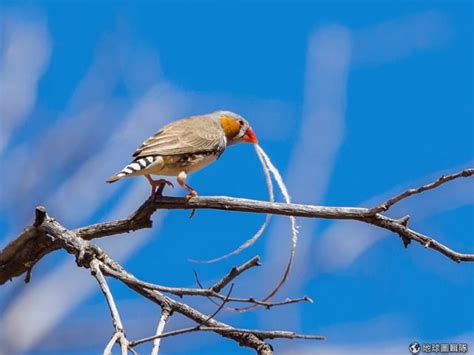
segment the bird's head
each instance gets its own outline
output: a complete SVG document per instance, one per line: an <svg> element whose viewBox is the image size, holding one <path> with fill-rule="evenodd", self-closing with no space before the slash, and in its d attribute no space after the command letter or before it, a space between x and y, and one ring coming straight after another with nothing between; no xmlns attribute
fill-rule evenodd
<svg viewBox="0 0 474 355"><path fill-rule="evenodd" d="M227 146L234 144L243 142L247 142L255 144L258 143L257 138L249 124L243 117L235 113L228 111L218 111L214 113L214 114L224 133L227 139Z"/></svg>

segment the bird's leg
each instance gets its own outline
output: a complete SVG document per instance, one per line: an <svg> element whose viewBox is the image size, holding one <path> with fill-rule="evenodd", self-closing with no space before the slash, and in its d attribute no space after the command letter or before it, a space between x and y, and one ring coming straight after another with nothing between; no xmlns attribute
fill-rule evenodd
<svg viewBox="0 0 474 355"><path fill-rule="evenodd" d="M198 196L197 192L191 187L187 184L186 185L185 180L187 176L186 172L183 171L178 174L177 179L178 183L184 188L189 191L189 195L188 193L185 197L186 200L192 199L190 198L194 197ZM189 218L192 218L195 214L195 209L193 208Z"/></svg>
<svg viewBox="0 0 474 355"><path fill-rule="evenodd" d="M198 196L197 192L191 187L187 184L186 185L185 180L187 176L186 172L182 171L178 174L177 179L178 184L190 192L184 197L188 200L193 197L194 197Z"/></svg>
<svg viewBox="0 0 474 355"><path fill-rule="evenodd" d="M149 174L146 174L145 176L150 184L152 189L151 196L152 200L154 200L156 196L156 195L161 196L162 196L162 192L166 184L167 185L173 188L174 188L174 184L169 181L165 179L163 179L153 180Z"/></svg>

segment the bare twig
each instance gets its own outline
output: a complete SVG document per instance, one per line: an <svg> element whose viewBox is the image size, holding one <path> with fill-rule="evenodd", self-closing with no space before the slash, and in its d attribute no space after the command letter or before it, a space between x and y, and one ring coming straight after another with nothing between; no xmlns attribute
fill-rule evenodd
<svg viewBox="0 0 474 355"><path fill-rule="evenodd" d="M109 342L107 344L103 352L103 355L111 355L112 353L112 349L115 344L117 341L120 335L119 333L115 331Z"/></svg>
<svg viewBox="0 0 474 355"><path fill-rule="evenodd" d="M445 176L442 176L435 181L417 188L414 188L407 190L400 194L373 208L369 211L374 215L381 212L386 211L392 206L397 203L406 198L419 193L436 188L441 185L453 180L463 177L469 177L474 175L474 169L466 169L457 173Z"/></svg>
<svg viewBox="0 0 474 355"><path fill-rule="evenodd" d="M208 322L210 320L214 318L224 307L227 302L228 302L234 286L232 283L226 296L226 297L218 308L201 323L198 327L203 326L205 326Z"/></svg>
<svg viewBox="0 0 474 355"><path fill-rule="evenodd" d="M143 281L136 278L129 278L120 272L117 272L105 265L101 267L106 274L119 279L126 280L128 284L143 288L164 292L176 295L180 297L185 296L203 296L218 299L222 301L226 299L226 296L213 290L212 287L207 288L203 288L198 279L197 280L200 288L184 288L163 286ZM252 297L247 298L229 297L228 302L250 303L260 305L268 309L273 307L302 302L312 302L311 298L304 296L304 297L292 299L287 299L284 301L276 302L272 303L259 301Z"/></svg>
<svg viewBox="0 0 474 355"><path fill-rule="evenodd" d="M226 332L229 328L225 328L207 327L205 326L208 320L213 319L224 307L230 297L231 291L232 293L233 284L232 284L227 295L227 299L217 308L215 312L208 317L203 323L196 326L182 329L175 330L168 332L154 335L154 336L144 338L130 342L130 348L150 341L169 337L189 333L196 332L201 330L206 331L218 330ZM270 339L277 338L298 339L302 339L325 340L325 336L315 335L307 335L297 334L292 332L282 331L268 331L264 332L260 331L256 331L261 335ZM242 333L251 333L255 332L254 330L242 329Z"/></svg>
<svg viewBox="0 0 474 355"><path fill-rule="evenodd" d="M278 306L282 306L290 304L297 303L306 302L313 303L313 300L307 296L297 298L288 298L283 301L275 302L269 302L258 300L253 297L247 298L240 298L230 297L226 299L230 302L234 302L249 303L258 306L262 306L268 309ZM206 296L210 301L216 305L219 304L211 297L215 297L222 300L222 295L218 294L215 294L212 288L205 289L199 279L198 274L194 272L196 282L200 288L195 290L203 291L205 292L204 296ZM227 309L236 311L240 311L242 309L238 308L227 307Z"/></svg>
<svg viewBox="0 0 474 355"><path fill-rule="evenodd" d="M225 333L231 333L235 331L239 331L243 333L253 334L257 336L261 339L274 339L278 338L295 339L301 339L322 340L326 340L325 336L313 335L307 335L286 331L280 331L276 330L270 331L264 331L247 329L237 328L233 329L223 328L220 329L215 327L201 327L200 330L205 331L221 331Z"/></svg>
<svg viewBox="0 0 474 355"><path fill-rule="evenodd" d="M283 301L275 302L267 302L261 301L251 298L249 302L250 303L254 303L261 306L265 307L266 309L270 309L277 306L282 306L297 303L306 302L310 303L314 303L313 299L308 296L302 296L304 297L296 298L288 298Z"/></svg>
<svg viewBox="0 0 474 355"><path fill-rule="evenodd" d="M93 259L90 263L91 272L98 282L103 293L107 301L110 311L113 322L114 328L114 333L110 341L107 345L104 351L104 355L110 355L113 353L111 351L114 343L118 340L121 348L121 355L127 355L128 351L129 343L125 335L123 325L121 321L120 315L116 306L114 299L112 295L105 279L99 266L99 262L97 259Z"/></svg>
<svg viewBox="0 0 474 355"><path fill-rule="evenodd" d="M154 336L144 338L131 342L131 347L154 340L155 341L165 337L171 336L171 334L176 335L182 334L190 332L189 330L180 330L176 331L168 332L163 334L162 332L158 333ZM232 284L226 297L226 298L219 307L200 324L196 326L191 328L193 332L194 331L199 331L200 327L205 326L209 320L213 319L223 308L228 301L233 288L233 284Z"/></svg>
<svg viewBox="0 0 474 355"><path fill-rule="evenodd" d="M198 285L200 290L203 290L204 288L202 284L199 279L199 277L196 271L194 270L193 270L196 282ZM218 305L218 302L213 299L212 297L208 296L207 295L208 300L213 303L213 304Z"/></svg>
<svg viewBox="0 0 474 355"><path fill-rule="evenodd" d="M251 268L255 266L260 266L260 257L256 256L240 266L236 267L233 267L229 273L220 280L214 284L214 285L210 288L216 292L220 292L225 286L237 277L242 273Z"/></svg>
<svg viewBox="0 0 474 355"><path fill-rule="evenodd" d="M151 341L158 338L164 338L193 332L204 331L222 332L227 333L238 332L252 334L256 334L262 339L274 339L278 338L295 339L321 340L325 340L325 336L313 335L307 335L286 331L280 331L276 330L270 331L263 331L247 329L235 328L231 329L225 328L199 326L197 327L190 327L164 333L158 336L153 336L146 338L141 339L130 343L132 347L143 343Z"/></svg>
<svg viewBox="0 0 474 355"><path fill-rule="evenodd" d="M162 307L162 310L159 322L157 327L156 334L157 337L154 339L153 346L151 353L151 355L158 355L159 351L161 338L159 336L163 333L164 329L165 326L171 313L171 308L166 305Z"/></svg>
<svg viewBox="0 0 474 355"><path fill-rule="evenodd" d="M199 327L193 326L194 327L190 327L182 329L166 332L159 335L152 336L143 338L135 341L133 341L130 343L132 347L155 340L156 339L160 339L173 336L194 332L201 330Z"/></svg>

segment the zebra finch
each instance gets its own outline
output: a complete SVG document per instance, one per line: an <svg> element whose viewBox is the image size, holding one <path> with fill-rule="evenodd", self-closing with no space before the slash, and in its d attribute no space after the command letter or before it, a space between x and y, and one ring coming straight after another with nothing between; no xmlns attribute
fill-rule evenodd
<svg viewBox="0 0 474 355"><path fill-rule="evenodd" d="M166 185L174 187L170 181L163 179L154 180L150 175L171 176L176 176L178 184L188 191L187 199L197 196L197 191L186 183L187 175L201 169L218 159L228 146L243 142L257 144L257 139L249 124L241 115L228 111L218 111L212 113L193 116L173 121L162 128L146 140L133 154L134 160L124 167L121 171L107 179L107 183L112 183L123 178L142 175L146 177L152 189L151 197L155 198L158 188Z"/></svg>

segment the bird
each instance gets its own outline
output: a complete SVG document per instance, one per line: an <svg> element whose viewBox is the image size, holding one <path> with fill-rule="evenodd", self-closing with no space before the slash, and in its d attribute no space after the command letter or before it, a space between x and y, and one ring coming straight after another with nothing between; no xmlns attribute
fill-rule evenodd
<svg viewBox="0 0 474 355"><path fill-rule="evenodd" d="M107 179L106 183L112 183L124 178L136 176L144 176L148 181L151 187L151 198L155 199L157 191L161 192L165 185L175 187L172 183L165 179L154 180L150 175L169 176L176 176L178 184L189 192L184 198L189 199L198 195L196 190L186 183L187 175L205 167L219 158L227 147L243 142L258 144L257 137L246 119L234 112L222 110L206 114L190 116L170 122L143 142L133 154L134 159L119 172Z"/></svg>

